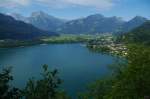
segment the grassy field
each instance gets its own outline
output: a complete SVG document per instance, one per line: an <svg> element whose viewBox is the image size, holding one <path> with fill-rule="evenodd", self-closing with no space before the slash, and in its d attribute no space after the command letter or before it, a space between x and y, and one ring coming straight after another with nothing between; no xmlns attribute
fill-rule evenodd
<svg viewBox="0 0 150 99"><path fill-rule="evenodd" d="M105 34L99 34L95 35L85 34L76 35L70 34L63 34L57 37L52 37L44 38L41 40L47 43L71 43L84 42L88 42L92 40L100 39L106 35L108 34L103 35Z"/></svg>
<svg viewBox="0 0 150 99"><path fill-rule="evenodd" d="M38 44L56 44L60 43L58 44L65 43L86 43L86 44L91 41L100 41L104 39L109 39L107 38L111 37L111 34L86 34L75 35L71 34L62 34L59 36L47 37L39 38L41 39L31 40L7 40L9 39L5 40L0 40L0 48L14 47L25 46L30 46Z"/></svg>

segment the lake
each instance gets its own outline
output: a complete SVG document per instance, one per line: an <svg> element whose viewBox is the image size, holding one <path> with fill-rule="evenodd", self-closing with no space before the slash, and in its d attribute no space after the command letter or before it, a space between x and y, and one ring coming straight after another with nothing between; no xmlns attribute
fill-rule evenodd
<svg viewBox="0 0 150 99"><path fill-rule="evenodd" d="M42 66L43 64L47 64L49 65L49 69L58 69L59 71L59 76L63 79L63 83L62 86L69 94L69 95L74 97L78 92L80 92L84 91L86 87L89 83L101 78L109 74L110 70L108 69L108 65L114 62L116 58L108 55L104 55L99 53L94 53L88 50L86 47L81 44L50 44L48 45L39 45L26 47L10 48L1 48L0 51L0 68L3 68L7 66L11 66L13 67L12 72L14 79L13 84L18 87L24 88L25 85L27 80L32 77L35 77L36 79L40 78L40 74L42 71Z"/></svg>

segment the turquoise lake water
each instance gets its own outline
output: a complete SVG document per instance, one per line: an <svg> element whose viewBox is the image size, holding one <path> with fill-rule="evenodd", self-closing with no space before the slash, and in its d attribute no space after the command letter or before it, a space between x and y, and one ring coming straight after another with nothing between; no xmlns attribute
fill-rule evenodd
<svg viewBox="0 0 150 99"><path fill-rule="evenodd" d="M84 91L87 85L88 84L107 75L111 71L108 69L108 65L114 62L115 58L111 56L98 53L94 53L90 51L84 46L81 44L50 44L48 45L40 45L25 47L12 48L8 48L4 49L4 48L0 49L0 68L3 68L7 66L11 66L13 67L12 72L14 79L13 84L18 87L23 88L25 87L26 82L29 78L34 77L37 79L41 77L40 74L42 71L42 66L43 64L47 64L49 65L49 69L58 69L59 73L59 76L63 79L63 83L62 86L69 94L69 95L74 97L78 92L80 92Z"/></svg>

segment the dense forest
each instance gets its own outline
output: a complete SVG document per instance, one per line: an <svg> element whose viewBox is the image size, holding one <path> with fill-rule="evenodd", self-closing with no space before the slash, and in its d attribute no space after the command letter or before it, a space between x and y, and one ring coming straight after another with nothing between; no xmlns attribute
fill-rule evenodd
<svg viewBox="0 0 150 99"><path fill-rule="evenodd" d="M139 43L148 44L149 46L150 42L150 21L149 21L147 22L146 22L137 28L134 29L128 33L123 36L124 41L128 43Z"/></svg>
<svg viewBox="0 0 150 99"><path fill-rule="evenodd" d="M120 62L112 65L113 69L112 77L111 75L110 77L103 79L99 80L93 83L88 87L88 91L86 93L82 93L80 96L80 99L149 99L150 97L150 81L149 77L150 73L150 67L149 69L150 63L150 47L149 47L142 45L132 45L128 46L128 54L126 58L127 60L127 62Z"/></svg>

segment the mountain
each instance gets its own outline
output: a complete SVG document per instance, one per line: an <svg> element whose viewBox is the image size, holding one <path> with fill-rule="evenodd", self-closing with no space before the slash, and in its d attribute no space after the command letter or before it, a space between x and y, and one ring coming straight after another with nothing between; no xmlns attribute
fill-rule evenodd
<svg viewBox="0 0 150 99"><path fill-rule="evenodd" d="M127 32L141 25L147 21L149 21L145 18L140 16L137 16L135 17L129 21L124 24L123 27L123 31L126 32Z"/></svg>
<svg viewBox="0 0 150 99"><path fill-rule="evenodd" d="M141 43L150 45L150 21L148 21L146 22L140 26L125 34L124 39L126 42L133 43Z"/></svg>
<svg viewBox="0 0 150 99"><path fill-rule="evenodd" d="M123 20L119 17L113 16L115 17L106 17L100 14L94 14L96 15L91 15L87 17L83 18L70 21L67 22L61 26L62 27L57 28L57 31L61 33L71 33L76 34L89 33L93 33L91 34L96 33L124 33L129 31L141 25L145 22L149 20L145 18L140 16L137 16L132 19L128 21L127 22Z"/></svg>
<svg viewBox="0 0 150 99"><path fill-rule="evenodd" d="M24 39L22 40L27 39L33 39L43 36L47 36L56 35L55 33L51 32L44 31L37 28L30 24L24 23L25 22L15 20L13 17L7 15L1 14L0 15L0 39L22 39L20 40Z"/></svg>
<svg viewBox="0 0 150 99"><path fill-rule="evenodd" d="M124 23L124 22L121 18L117 17L104 17L103 15L99 14L94 14L96 15L91 15L85 18L78 19L67 22L57 29L58 32L63 33L71 33L75 34L90 33L101 33L112 32L116 32L120 31L122 27L121 27Z"/></svg>
<svg viewBox="0 0 150 99"><path fill-rule="evenodd" d="M41 29L46 30L55 31L61 33L79 34L89 33L93 34L98 33L117 33L117 34L121 33L125 33L141 25L145 22L147 21L147 19L143 17L139 16L137 16L132 19L128 21L126 21L122 20L122 18L114 16L115 17L106 17L100 14L96 14L92 15L86 17L73 20L67 21L51 16L46 13L45 13L41 11L36 11L38 12L33 12L30 17L24 17L18 14L12 14L12 15L15 19L25 21L23 22L29 23Z"/></svg>
<svg viewBox="0 0 150 99"><path fill-rule="evenodd" d="M9 13L8 15L13 17L15 20L22 21L26 22L27 20L28 19L20 14L16 13Z"/></svg>
<svg viewBox="0 0 150 99"><path fill-rule="evenodd" d="M56 28L65 23L65 20L60 19L47 14L47 13L40 11L36 11L38 12L34 12L28 17L22 17L21 15L17 14L11 14L11 16L18 20L25 21L23 22L29 23L40 29L48 31L55 31L56 29Z"/></svg>

